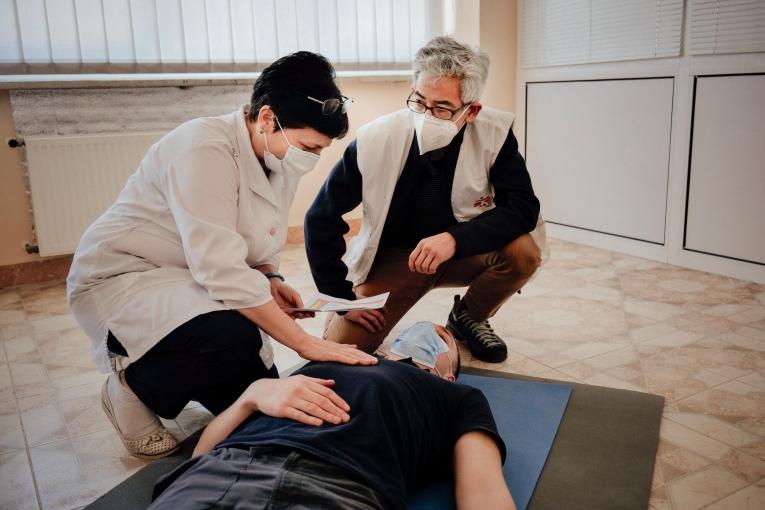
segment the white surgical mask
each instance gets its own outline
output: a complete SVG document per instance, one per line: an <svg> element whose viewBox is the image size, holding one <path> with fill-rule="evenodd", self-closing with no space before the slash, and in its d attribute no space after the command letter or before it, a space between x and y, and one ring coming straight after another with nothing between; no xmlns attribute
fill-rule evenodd
<svg viewBox="0 0 765 510"><path fill-rule="evenodd" d="M275 118L281 132L288 144L288 149L282 159L277 158L269 149L267 138L264 131L263 134L266 146L264 153L264 161L267 168L274 173L292 177L300 177L311 171L315 166L319 159L319 155L300 149L290 143L285 134L281 126L277 117Z"/></svg>
<svg viewBox="0 0 765 510"><path fill-rule="evenodd" d="M433 324L429 322L418 322L402 332L394 342L390 349L393 354L409 358L430 368L435 368L436 362L439 355L450 350L445 341L436 332Z"/></svg>
<svg viewBox="0 0 765 510"><path fill-rule="evenodd" d="M459 130L456 124L469 108L469 103L455 120L442 120L426 113L419 114L415 114L415 127L420 155L447 146L457 134Z"/></svg>

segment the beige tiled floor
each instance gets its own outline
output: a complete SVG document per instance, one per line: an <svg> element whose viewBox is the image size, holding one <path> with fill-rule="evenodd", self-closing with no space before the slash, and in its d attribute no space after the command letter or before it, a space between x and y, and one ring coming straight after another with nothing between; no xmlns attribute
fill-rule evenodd
<svg viewBox="0 0 765 510"><path fill-rule="evenodd" d="M551 261L521 295L514 297L492 321L496 331L510 343L509 360L494 368L536 376L657 393L667 397L650 508L685 510L704 508L738 510L765 508L765 286L680 268L554 240ZM104 377L96 371L89 358L89 341L77 327L66 306L64 284L59 283L0 291L0 508L71 509L81 507L144 465L127 455L101 411L97 396ZM443 290L432 293L402 321L402 325L418 320L444 321L450 307L452 291ZM304 296L314 292L302 248L293 246L284 253L282 270ZM168 425L183 438L210 419L204 408L190 407ZM276 353L279 366L288 368L298 360L294 353L281 349ZM303 324L317 334L322 327L318 317ZM465 354L466 364L483 366Z"/></svg>

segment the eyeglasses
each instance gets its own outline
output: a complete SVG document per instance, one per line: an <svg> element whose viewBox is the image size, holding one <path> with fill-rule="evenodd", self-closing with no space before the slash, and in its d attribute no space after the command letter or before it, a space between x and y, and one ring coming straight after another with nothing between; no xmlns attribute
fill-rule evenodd
<svg viewBox="0 0 765 510"><path fill-rule="evenodd" d="M411 99L415 92L413 91L408 97L406 102L409 109L414 113L423 114L430 110L433 116L441 120L451 120L453 116L465 108L468 104L453 110L441 107L429 107L418 99Z"/></svg>
<svg viewBox="0 0 765 510"><path fill-rule="evenodd" d="M323 101L307 95L305 97L322 105L322 115L331 115L335 113L340 109L342 113L346 113L348 108L353 102L353 98L342 96L339 98L330 98Z"/></svg>

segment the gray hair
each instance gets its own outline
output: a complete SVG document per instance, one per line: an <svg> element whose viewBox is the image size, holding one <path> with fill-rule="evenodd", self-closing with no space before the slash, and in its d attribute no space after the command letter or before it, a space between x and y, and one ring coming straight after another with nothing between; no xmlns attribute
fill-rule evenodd
<svg viewBox="0 0 765 510"><path fill-rule="evenodd" d="M489 58L485 51L476 46L463 44L448 36L440 36L431 40L416 53L414 64L414 83L422 72L438 76L446 76L458 78L461 83L461 98L464 103L476 102L481 96L485 87L488 76Z"/></svg>

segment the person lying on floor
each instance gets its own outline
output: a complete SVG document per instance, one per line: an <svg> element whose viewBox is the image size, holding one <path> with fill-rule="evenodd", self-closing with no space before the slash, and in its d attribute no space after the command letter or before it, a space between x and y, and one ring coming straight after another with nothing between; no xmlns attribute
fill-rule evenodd
<svg viewBox="0 0 765 510"><path fill-rule="evenodd" d="M459 509L516 510L501 469L506 453L486 398L480 390L454 382L459 372L459 352L453 336L444 328L427 322L415 324L398 337L390 351L406 358L400 361L381 359L377 365L360 367L327 362L311 362L286 379L261 379L252 383L235 403L215 418L205 429L190 460L156 483L152 510L184 508L293 509L341 508L346 509L406 509L407 491L429 482L454 477L456 502Z"/></svg>

